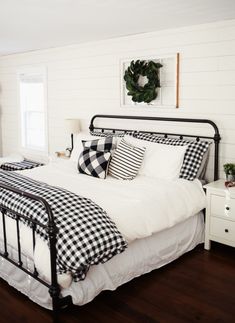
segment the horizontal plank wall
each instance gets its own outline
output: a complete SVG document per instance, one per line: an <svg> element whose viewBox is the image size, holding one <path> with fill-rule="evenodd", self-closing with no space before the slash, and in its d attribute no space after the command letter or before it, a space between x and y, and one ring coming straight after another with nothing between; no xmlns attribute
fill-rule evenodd
<svg viewBox="0 0 235 323"><path fill-rule="evenodd" d="M86 128L90 117L95 113L118 114L126 114L199 118L210 118L218 124L222 137L222 142L220 152L220 171L222 176L222 165L226 162L235 162L235 20L214 23L131 36L102 41L7 56L0 58L0 95L2 130L2 151L4 155L18 150L18 134L19 130L16 73L20 68L28 66L46 66L48 71L49 149L51 154L58 150L64 149L69 143L69 138L65 133L64 118L81 118L83 127ZM180 74L179 109L120 108L120 60L128 58L146 56L154 56L172 53L180 52ZM211 153L208 176L211 178L213 150ZM196 132L206 130L190 125L190 130ZM154 128L154 124L149 126Z"/></svg>

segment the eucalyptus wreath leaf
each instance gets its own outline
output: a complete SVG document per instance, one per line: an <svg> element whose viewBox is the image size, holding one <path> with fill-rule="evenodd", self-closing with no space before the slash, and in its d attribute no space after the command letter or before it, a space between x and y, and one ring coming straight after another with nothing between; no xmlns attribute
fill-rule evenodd
<svg viewBox="0 0 235 323"><path fill-rule="evenodd" d="M147 90L144 94L144 97L143 95L144 102L148 101L148 100L150 96L149 97L149 93Z"/></svg>
<svg viewBox="0 0 235 323"><path fill-rule="evenodd" d="M135 60L137 61L132 60L129 67L126 70L124 74L124 79L126 83L126 89L128 90L127 95L131 96L133 102L144 102L149 103L155 99L156 99L158 94L157 89L160 87L159 70L163 65L159 63L153 61ZM139 85L139 80L140 76L147 76L148 82L143 86Z"/></svg>

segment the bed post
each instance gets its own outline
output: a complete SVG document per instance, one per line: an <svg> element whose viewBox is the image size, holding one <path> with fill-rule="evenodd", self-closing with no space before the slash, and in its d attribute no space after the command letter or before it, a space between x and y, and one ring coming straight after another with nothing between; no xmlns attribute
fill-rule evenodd
<svg viewBox="0 0 235 323"><path fill-rule="evenodd" d="M50 253L51 276L51 284L49 288L49 293L52 299L52 304L53 318L56 319L57 317L58 311L60 307L59 300L60 290L57 279L57 267L56 269L57 249L56 251L57 233L58 231L56 227L51 209L47 203L44 205L46 209L48 216L48 226L47 230L49 239Z"/></svg>
<svg viewBox="0 0 235 323"><path fill-rule="evenodd" d="M215 144L214 153L215 154L214 161L214 181L218 180L219 176L219 143L221 139L220 135L218 134L220 133L215 133L214 138L214 146Z"/></svg>
<svg viewBox="0 0 235 323"><path fill-rule="evenodd" d="M48 225L47 230L49 239L50 253L51 276L51 284L49 288L49 293L52 299L52 303L53 321L55 323L56 321L57 323L59 310L64 308L72 304L72 300L71 296L61 297L60 296L60 288L58 284L57 277L57 246L56 248L57 240L57 236L58 230L54 221L54 218L50 207L46 201L44 201L44 205L46 209L48 216Z"/></svg>
<svg viewBox="0 0 235 323"><path fill-rule="evenodd" d="M60 289L58 285L57 279L56 268L56 235L55 231L53 227L49 227L49 233L50 249L50 253L51 273L51 284L49 289L49 293L52 299L52 307L53 313L56 313L58 311L59 307L59 301Z"/></svg>

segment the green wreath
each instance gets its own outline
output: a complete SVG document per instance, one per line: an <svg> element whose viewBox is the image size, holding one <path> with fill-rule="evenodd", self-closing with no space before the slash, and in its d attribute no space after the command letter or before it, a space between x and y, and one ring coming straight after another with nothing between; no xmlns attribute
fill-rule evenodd
<svg viewBox="0 0 235 323"><path fill-rule="evenodd" d="M124 79L126 82L126 88L128 91L127 95L132 96L132 101L137 102L144 102L149 103L157 98L158 93L157 93L156 89L160 87L159 70L162 66L162 64L151 61L147 61L141 60L133 61L132 59L130 66L126 70L124 75ZM148 78L148 82L143 86L139 85L139 76L145 76Z"/></svg>

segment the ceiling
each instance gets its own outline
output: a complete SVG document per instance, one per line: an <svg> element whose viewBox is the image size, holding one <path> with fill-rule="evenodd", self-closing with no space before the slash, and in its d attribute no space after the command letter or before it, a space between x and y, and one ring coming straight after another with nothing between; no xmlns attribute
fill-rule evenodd
<svg viewBox="0 0 235 323"><path fill-rule="evenodd" d="M0 0L0 55L5 55L20 52L61 46L110 38L171 28L191 25L235 18L235 0Z"/></svg>

